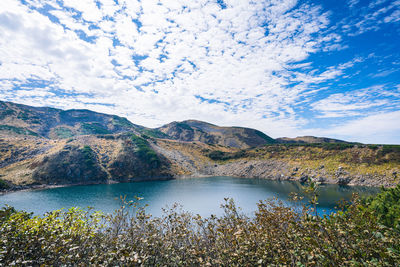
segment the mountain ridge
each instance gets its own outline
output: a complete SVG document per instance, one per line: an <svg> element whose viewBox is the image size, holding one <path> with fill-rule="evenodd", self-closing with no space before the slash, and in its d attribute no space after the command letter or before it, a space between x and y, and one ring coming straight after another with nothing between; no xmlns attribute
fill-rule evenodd
<svg viewBox="0 0 400 267"><path fill-rule="evenodd" d="M159 138L171 138L175 140L186 141L196 141L240 148L249 148L267 144L278 143L309 143L303 140L298 141L297 138L287 138L285 137L274 139L259 130L245 127L235 126L220 126L207 122L196 120L175 121L156 128L150 128L132 123L126 118L114 115L97 112L86 109L70 109L66 110L48 107L37 107L0 100L0 132L5 131L17 134L27 134L41 136L47 138L67 138L80 135L91 134L115 134L125 132L132 132L136 134L143 134ZM325 140L341 142L345 141L335 139L318 137L311 137L315 140L320 140L322 144Z"/></svg>
<svg viewBox="0 0 400 267"><path fill-rule="evenodd" d="M77 109L65 110L50 108L40 108L0 101L0 190L17 190L39 186L125 182L131 181L209 176L228 176L282 180L307 181L311 179L317 182L357 185L382 186L393 186L399 182L400 164L400 146L365 145L358 143L350 143L334 139L314 137L300 137L286 140L274 139L255 129L240 127L224 127L196 120L173 122L154 129L134 124L125 118L112 115Z"/></svg>

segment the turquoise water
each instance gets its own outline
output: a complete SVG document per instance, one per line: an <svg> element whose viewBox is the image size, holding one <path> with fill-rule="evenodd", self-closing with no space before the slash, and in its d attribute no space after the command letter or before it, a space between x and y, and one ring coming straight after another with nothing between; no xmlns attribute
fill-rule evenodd
<svg viewBox="0 0 400 267"><path fill-rule="evenodd" d="M150 205L146 211L155 216L162 215L162 208L178 203L183 206L183 210L204 216L208 216L212 214L221 215L222 211L220 205L224 202L224 198L233 198L238 206L242 208L243 212L250 215L257 209L256 205L259 201L275 197L283 201L288 205L294 205L288 202L288 197L291 192L302 193L301 184L290 181L275 181L259 179L247 179L228 177L212 177L208 178L195 178L175 180L96 185L75 186L11 193L0 196L0 208L7 204L21 210L32 212L37 215L41 215L46 212L61 208L78 207L86 208L90 206L97 210L101 210L106 213L110 213L121 206L120 196L127 196L127 200L133 200L135 196L142 197L141 203ZM370 195L379 192L378 188L354 186L322 185L319 189L320 196L319 201L319 213L331 213L340 199L351 199L352 193L363 195Z"/></svg>

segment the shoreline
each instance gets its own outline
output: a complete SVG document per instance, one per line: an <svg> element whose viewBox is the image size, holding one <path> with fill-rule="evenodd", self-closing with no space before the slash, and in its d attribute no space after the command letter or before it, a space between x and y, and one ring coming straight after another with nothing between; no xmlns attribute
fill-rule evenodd
<svg viewBox="0 0 400 267"><path fill-rule="evenodd" d="M164 177L156 178L152 178L148 179L144 177L138 177L131 180L123 181L109 180L106 182L84 182L80 183L60 184L42 184L38 185L38 184L33 185L17 186L1 191L0 192L0 196L12 193L29 191L42 190L56 188L77 186L94 185L118 184L123 183L139 182L150 181L162 181L176 179L174 178L162 178Z"/></svg>
<svg viewBox="0 0 400 267"><path fill-rule="evenodd" d="M215 175L195 174L193 175L181 175L173 177L166 177L150 178L140 177L130 180L123 181L109 180L106 182L88 182L65 184L37 184L33 185L17 186L6 190L0 191L0 196L11 193L31 191L42 190L48 189L74 186L95 185L99 185L127 183L154 181L180 180L197 178L199 179L203 178L220 177L229 177L245 179L256 179L276 181L289 181L298 182L302 184L306 184L299 179L288 179L288 177L281 177L279 180L274 177L267 178L263 177L248 177L225 175ZM345 184L340 184L336 182L330 180L326 180L323 182L313 181L318 184L323 185L327 184L330 185L337 185L353 187L354 186L358 186L373 187L378 188L382 186L366 184L353 183ZM393 186L387 186L384 188L389 188Z"/></svg>

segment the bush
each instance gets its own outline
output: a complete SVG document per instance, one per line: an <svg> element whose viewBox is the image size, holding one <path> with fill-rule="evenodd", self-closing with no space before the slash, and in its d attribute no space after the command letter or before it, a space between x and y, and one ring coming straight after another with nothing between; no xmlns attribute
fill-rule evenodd
<svg viewBox="0 0 400 267"><path fill-rule="evenodd" d="M242 150L235 152L225 152L217 150L215 150L205 154L211 159L217 161L224 161L233 159L237 159L245 157L249 155L250 154L245 151L247 150Z"/></svg>
<svg viewBox="0 0 400 267"><path fill-rule="evenodd" d="M99 123L82 123L81 128L82 133L87 134L111 134L111 133L106 127Z"/></svg>
<svg viewBox="0 0 400 267"><path fill-rule="evenodd" d="M8 189L9 187L8 182L7 184L4 180L0 179L0 190Z"/></svg>
<svg viewBox="0 0 400 267"><path fill-rule="evenodd" d="M91 147L86 145L81 150L82 154L83 152L83 157L85 161L86 166L88 167L92 167L94 166L96 162L96 158L94 152Z"/></svg>
<svg viewBox="0 0 400 267"><path fill-rule="evenodd" d="M54 131L58 138L67 139L65 138L70 138L74 136L74 134L71 129L64 127L57 127L59 128L55 128Z"/></svg>
<svg viewBox="0 0 400 267"><path fill-rule="evenodd" d="M370 197L363 202L367 205L367 209L375 214L380 222L388 227L392 227L398 229L400 232L400 185L396 185L398 186L394 188L387 188L389 189L382 188L382 192L375 197Z"/></svg>
<svg viewBox="0 0 400 267"><path fill-rule="evenodd" d="M26 128L12 126L10 125L0 125L0 131L2 130L14 132L14 133L19 134L25 135L40 136L37 133L30 130Z"/></svg>
<svg viewBox="0 0 400 267"><path fill-rule="evenodd" d="M131 139L133 143L137 146L138 149L137 149L136 153L140 159L141 159L153 168L158 168L160 165L160 160L158 156L155 151L151 148L148 142L148 141L141 137L139 137L135 135L131 135Z"/></svg>
<svg viewBox="0 0 400 267"><path fill-rule="evenodd" d="M351 205L327 217L313 216L306 208L300 213L273 200L259 202L257 211L253 217L248 217L242 214L230 198L222 206L225 214L219 217L211 216L206 218L181 211L177 205L165 210L162 217L154 218L147 214L144 208L136 206L133 202L124 203L123 207L110 216L74 208L67 211L57 210L40 217L35 217L25 212L16 212L9 207L4 208L0 213L0 265L49 265L146 266L290 266L398 266L400 262L400 233L379 223L374 213L370 211L355 198Z"/></svg>

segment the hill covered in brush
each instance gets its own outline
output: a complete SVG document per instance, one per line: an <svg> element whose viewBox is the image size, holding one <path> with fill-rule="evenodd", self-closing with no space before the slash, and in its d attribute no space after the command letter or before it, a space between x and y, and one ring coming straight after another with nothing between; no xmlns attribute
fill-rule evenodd
<svg viewBox="0 0 400 267"><path fill-rule="evenodd" d="M0 101L0 190L18 189L56 184L104 183L157 179L170 179L179 177L216 176L224 175L237 177L305 181L310 179L322 183L352 184L390 187L399 183L400 163L400 146L380 145L366 145L327 138L312 137L284 138L274 139L257 130L243 127L223 127L204 122L193 120L170 123L155 129L137 125L122 117L85 110L65 110L43 107L36 107Z"/></svg>

